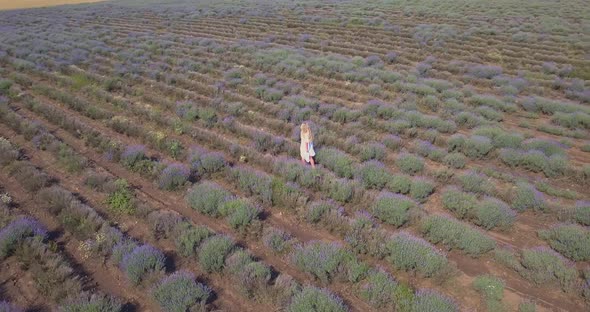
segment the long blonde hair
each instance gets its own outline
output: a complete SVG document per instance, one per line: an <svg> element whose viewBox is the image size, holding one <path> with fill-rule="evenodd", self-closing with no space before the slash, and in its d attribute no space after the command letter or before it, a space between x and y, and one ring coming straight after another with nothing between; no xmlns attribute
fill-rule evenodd
<svg viewBox="0 0 590 312"><path fill-rule="evenodd" d="M300 127L301 131L301 139L306 138L311 142L313 141L313 135L311 130L308 124L307 123L303 123Z"/></svg>

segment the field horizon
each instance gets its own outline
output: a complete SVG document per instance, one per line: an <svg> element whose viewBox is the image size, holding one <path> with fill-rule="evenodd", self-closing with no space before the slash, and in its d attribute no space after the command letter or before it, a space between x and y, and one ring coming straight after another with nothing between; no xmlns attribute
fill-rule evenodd
<svg viewBox="0 0 590 312"><path fill-rule="evenodd" d="M586 1L450 0L289 1L235 0L124 0L37 9L0 11L0 311L248 311L329 312L590 311L590 8ZM312 132L315 167L305 162L308 137L299 132L306 123Z"/></svg>
<svg viewBox="0 0 590 312"><path fill-rule="evenodd" d="M47 7L57 6L64 5L81 4L90 3L103 2L106 0L22 0L18 1L4 0L0 0L0 11L21 9L25 9Z"/></svg>

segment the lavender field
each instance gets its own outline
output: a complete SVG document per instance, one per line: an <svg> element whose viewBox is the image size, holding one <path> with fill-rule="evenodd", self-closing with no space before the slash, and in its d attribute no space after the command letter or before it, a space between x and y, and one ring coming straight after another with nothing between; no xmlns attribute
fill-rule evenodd
<svg viewBox="0 0 590 312"><path fill-rule="evenodd" d="M590 311L590 9L586 1L447 0L293 1L122 0L34 9L0 11L0 311L287 311L291 312L388 311L425 312L468 311ZM300 124L309 123L314 137L316 168L300 161Z"/></svg>

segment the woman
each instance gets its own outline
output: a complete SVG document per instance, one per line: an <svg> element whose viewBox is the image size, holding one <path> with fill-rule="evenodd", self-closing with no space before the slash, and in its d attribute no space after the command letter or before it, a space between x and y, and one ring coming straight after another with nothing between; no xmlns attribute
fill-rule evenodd
<svg viewBox="0 0 590 312"><path fill-rule="evenodd" d="M300 151L302 162L311 163L312 167L315 168L315 164L313 156L315 156L315 152L313 148L313 135L309 126L307 123L303 123L300 127L301 143L300 147Z"/></svg>

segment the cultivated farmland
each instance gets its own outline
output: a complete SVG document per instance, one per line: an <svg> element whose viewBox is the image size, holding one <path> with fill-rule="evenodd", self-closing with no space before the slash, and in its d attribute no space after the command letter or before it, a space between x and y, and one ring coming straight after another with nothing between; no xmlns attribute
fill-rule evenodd
<svg viewBox="0 0 590 312"><path fill-rule="evenodd" d="M418 1L216 1L123 1L0 12L0 311L442 311L590 311L590 59L590 11L586 1L468 1L464 0ZM308 122L314 135L316 168L301 163L299 154L300 123Z"/></svg>

